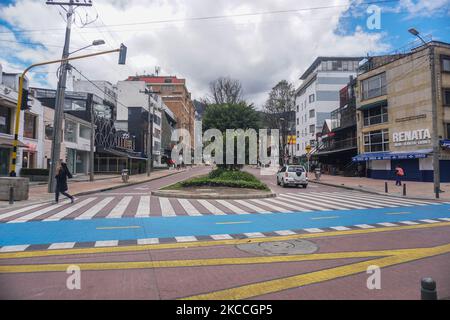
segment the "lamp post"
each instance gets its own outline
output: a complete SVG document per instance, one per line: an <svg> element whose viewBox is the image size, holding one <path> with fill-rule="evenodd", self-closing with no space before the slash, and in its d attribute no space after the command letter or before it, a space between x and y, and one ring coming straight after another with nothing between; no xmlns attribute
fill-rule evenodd
<svg viewBox="0 0 450 320"><path fill-rule="evenodd" d="M436 94L437 94L436 82L435 61L434 47L428 43L421 37L419 32L414 28L407 30L413 35L420 39L423 43L429 50L430 65L431 73L432 109L432 129L433 151L433 156L434 182L434 192L437 199L439 200L441 191L440 184L440 148L439 129Z"/></svg>

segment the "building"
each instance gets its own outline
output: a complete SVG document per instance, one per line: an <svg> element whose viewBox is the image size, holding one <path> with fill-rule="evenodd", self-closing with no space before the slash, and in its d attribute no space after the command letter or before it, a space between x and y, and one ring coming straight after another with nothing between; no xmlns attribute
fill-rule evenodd
<svg viewBox="0 0 450 320"><path fill-rule="evenodd" d="M194 145L195 108L190 93L187 88L185 79L179 79L175 76L154 76L137 76L128 78L129 81L144 81L150 90L161 96L165 104L174 114L177 119L177 129L185 129L190 135L190 144L192 149Z"/></svg>
<svg viewBox="0 0 450 320"><path fill-rule="evenodd" d="M161 128L162 126L161 142L161 146L162 158L161 160L162 164L166 164L167 160L171 159L172 150L176 142L172 140L173 133L174 133L177 127L177 120L173 112L166 106L163 106L164 111L162 115Z"/></svg>
<svg viewBox="0 0 450 320"><path fill-rule="evenodd" d="M16 163L16 172L19 176L22 168L44 168L44 109L41 103L31 95L29 95L28 110L21 111L20 116L20 122L18 138L19 140ZM11 160L14 137L15 120L17 104L19 75L17 74L3 72L0 64L0 176L8 176L11 170L10 166ZM25 81L25 89L29 85Z"/></svg>
<svg viewBox="0 0 450 320"><path fill-rule="evenodd" d="M152 136L153 164L154 167L160 167L162 158L161 142L162 130L162 116L165 105L161 97L155 94L151 94L144 81L121 81L117 83L118 99L116 126L122 130L130 132L135 138L135 151L141 153L141 156L147 158L149 153L148 146L148 135L150 131L151 123L149 123L149 111L150 116L153 120L153 132Z"/></svg>
<svg viewBox="0 0 450 320"><path fill-rule="evenodd" d="M366 166L367 176L376 179L392 179L394 175L394 170L397 165L401 165L405 170L406 174L405 179L411 181L433 181L433 168L432 155L433 151L432 98L430 58L428 47L422 46L402 55L373 57L366 60L362 67L362 73L358 76L357 99L357 117L358 145L359 155L353 160ZM445 139L450 139L450 44L432 41L428 45L434 47L437 90L436 94L438 123L437 127L439 139L443 140L440 156L441 170L441 181L450 182L450 150L445 147Z"/></svg>
<svg viewBox="0 0 450 320"><path fill-rule="evenodd" d="M68 113L64 113L64 117L62 125L63 138L61 144L61 149L60 158L65 160L71 173L75 175L81 174L88 175L91 169L89 163L89 155L91 148L91 124L86 121ZM44 107L45 142L45 158L46 164L45 168L50 169L51 161L51 150L53 137L54 109L49 107Z"/></svg>
<svg viewBox="0 0 450 320"><path fill-rule="evenodd" d="M356 73L358 65L362 58L356 57L318 57L300 78L303 82L296 91L295 96L296 120L296 131L298 131L300 139L297 139L297 145L296 156L301 157L306 156L306 146L316 147L317 141L317 133L321 133L324 120L330 119L332 111L336 109L340 102L339 95L340 90L347 84L350 76L356 77Z"/></svg>
<svg viewBox="0 0 450 320"><path fill-rule="evenodd" d="M351 160L358 154L357 147L357 134L356 111L356 98L355 89L357 81L351 76L349 84L340 90L340 103L339 108L331 112L331 117L325 121L319 139L319 145L317 149L317 153L313 156L321 166L324 172L333 175L340 175L353 176L358 174L358 170L357 165Z"/></svg>

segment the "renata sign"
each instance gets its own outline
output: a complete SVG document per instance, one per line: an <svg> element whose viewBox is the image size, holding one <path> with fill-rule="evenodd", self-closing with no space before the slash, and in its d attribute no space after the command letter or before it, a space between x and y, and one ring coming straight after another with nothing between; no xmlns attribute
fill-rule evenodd
<svg viewBox="0 0 450 320"><path fill-rule="evenodd" d="M394 133L393 134L393 141L395 145L395 146L414 145L419 145L430 144L431 142L431 134L429 129L418 129L420 130L409 131Z"/></svg>

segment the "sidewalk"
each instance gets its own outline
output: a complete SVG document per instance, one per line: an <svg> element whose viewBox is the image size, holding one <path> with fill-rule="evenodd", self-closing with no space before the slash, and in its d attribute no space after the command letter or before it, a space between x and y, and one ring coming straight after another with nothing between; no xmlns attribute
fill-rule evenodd
<svg viewBox="0 0 450 320"><path fill-rule="evenodd" d="M86 195L94 193L111 190L143 183L155 180L186 171L187 170L159 170L152 173L150 177L144 174L130 176L128 184L123 183L121 176L114 175L109 178L103 176L99 176L99 179L92 182L87 181L83 179L77 180L77 179L69 181L69 191L71 195L78 196ZM37 203L50 202L54 200L54 193L47 193L47 184L43 185L30 185L29 194L29 199L25 201L16 201L13 205L9 205L8 201L0 201L0 208L12 208L20 206L36 204Z"/></svg>
<svg viewBox="0 0 450 320"><path fill-rule="evenodd" d="M314 177L309 182L315 183L361 191L386 195L385 190L385 182L388 182L388 187L389 195L403 197L403 187L395 187L395 181L378 180L366 178L350 177L322 175L320 181L316 181ZM411 182L407 181L405 182L407 189L407 198L435 200L435 196L433 190L433 183L421 182ZM450 201L450 183L441 183L441 190L446 191L440 195L440 199L444 201Z"/></svg>

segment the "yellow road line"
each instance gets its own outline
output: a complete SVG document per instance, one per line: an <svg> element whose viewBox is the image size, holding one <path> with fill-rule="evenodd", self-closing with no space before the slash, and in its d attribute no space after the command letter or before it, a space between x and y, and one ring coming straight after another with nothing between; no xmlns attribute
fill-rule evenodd
<svg viewBox="0 0 450 320"><path fill-rule="evenodd" d="M304 255L282 256L246 257L242 258L220 258L208 259L186 260L148 261L124 262L104 262L82 263L48 264L22 265L8 265L0 266L0 273L23 273L46 272L65 272L70 265L76 264L82 271L96 271L119 270L137 269L160 268L192 267L207 266L241 265L258 264L284 263L289 262L314 261L340 259L382 257L396 255L410 255L415 253L419 250L431 250L428 248L425 249L419 248L417 249L383 250L373 251L347 252L342 252Z"/></svg>
<svg viewBox="0 0 450 320"><path fill-rule="evenodd" d="M95 229L100 230L113 230L130 229L138 229L142 227L140 226L124 226L122 227L98 227Z"/></svg>
<svg viewBox="0 0 450 320"><path fill-rule="evenodd" d="M380 268L392 266L416 260L443 254L450 252L450 245L426 249L417 249L407 253L395 255L333 268L284 278L257 283L243 286L185 298L189 300L237 300L263 296L263 295L300 287L313 284L353 275L366 271L369 266L374 265L379 266Z"/></svg>
<svg viewBox="0 0 450 320"><path fill-rule="evenodd" d="M332 237L339 236L358 235L409 230L426 229L450 226L450 221L443 223L418 225L381 228L341 231L337 231L312 234L306 234L287 236L248 239L232 240L225 240L183 243L158 244L152 245L142 245L118 247L90 248L65 249L57 250L47 250L1 253L0 259L28 258L54 256L71 255L114 253L137 252L151 250L160 250L186 248L195 248L219 246L234 245L246 243L250 241L253 243L259 243L277 241L285 241L297 239L308 239Z"/></svg>

